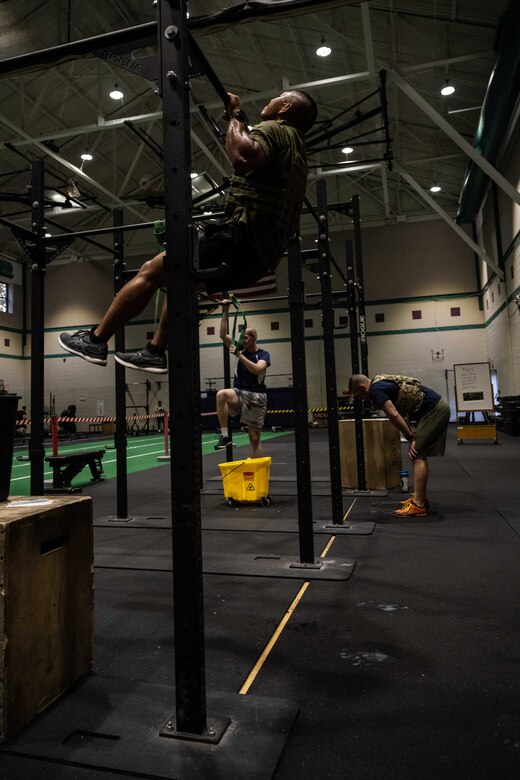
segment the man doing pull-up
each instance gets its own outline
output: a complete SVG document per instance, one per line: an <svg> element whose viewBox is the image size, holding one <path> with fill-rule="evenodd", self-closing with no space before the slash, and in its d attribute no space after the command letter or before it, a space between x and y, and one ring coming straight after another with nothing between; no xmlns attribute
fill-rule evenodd
<svg viewBox="0 0 520 780"><path fill-rule="evenodd" d="M285 91L262 108L260 122L249 132L239 96L229 94L228 116L229 120L225 144L227 154L234 171L225 201L226 221L221 225L209 224L198 240L199 269L218 268L224 261L230 268L220 278L196 285L197 290L204 290L209 294L250 286L270 270L274 270L288 246L289 238L298 231L300 212L305 194L307 175L307 161L304 135L312 126L316 118L317 110L314 100L303 91ZM166 284L164 261L165 253L161 252L143 265L137 275L125 285L117 295L100 323L89 330L82 329L73 334L62 333L57 340L65 350L97 365L106 365L109 340L117 329L142 312L155 291ZM145 348L135 353L116 353L116 359L127 366L163 374L166 370L166 309L164 305L157 332Z"/></svg>

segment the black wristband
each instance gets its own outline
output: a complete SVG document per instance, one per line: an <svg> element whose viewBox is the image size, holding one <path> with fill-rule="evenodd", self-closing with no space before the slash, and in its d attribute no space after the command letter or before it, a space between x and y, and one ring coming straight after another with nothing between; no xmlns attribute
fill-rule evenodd
<svg viewBox="0 0 520 780"><path fill-rule="evenodd" d="M232 113L232 118L244 123L246 123L247 122L247 118L245 112L241 109Z"/></svg>

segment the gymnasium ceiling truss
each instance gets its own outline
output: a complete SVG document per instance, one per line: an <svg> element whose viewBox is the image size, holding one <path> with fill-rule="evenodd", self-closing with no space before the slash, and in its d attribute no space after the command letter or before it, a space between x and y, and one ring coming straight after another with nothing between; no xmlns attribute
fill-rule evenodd
<svg viewBox="0 0 520 780"><path fill-rule="evenodd" d="M314 178L327 177L331 201L343 202L360 195L363 225L381 225L443 218L453 226L469 156L479 154L471 147L495 57L494 44L499 19L509 6L507 0L373 0L369 2L309 2L305 0L237 3L224 10L222 0L191 0L189 28L208 61L228 90L240 94L246 112L253 123L263 105L282 89L299 88L310 92L320 105L319 121L309 138L310 164L309 199L314 200ZM76 40L76 54L49 68L28 56L26 71L10 74L0 63L0 192L27 195L28 175L15 151L29 158L43 157L77 188L77 199L87 208L53 208L54 214L75 229L112 223L108 209L124 207L126 222L149 221L162 217L161 99L156 88L155 13L152 2L102 0L49 0L44 9L37 0L27 0L22 4L0 4L0 44L4 58ZM221 143L225 129L220 102L207 78L192 78L192 170L202 176L203 189L193 193L208 208L219 208L231 169ZM142 231L125 236L129 256L148 254L152 239ZM302 234L311 244L316 230L311 217L302 216ZM108 46L98 37L96 54L85 40L108 30L120 31L120 37L107 33ZM384 111L378 98L380 71L387 71ZM345 229L345 217L331 212L329 231ZM333 51L328 58L317 57L315 51L323 38ZM457 89L448 99L440 96L440 88L448 79ZM117 103L106 96L116 83L126 95ZM141 41L130 44L126 27L141 28ZM12 237L1 227L0 237L6 251L13 250ZM78 250L87 257L98 259L95 248L84 243ZM518 197L509 183L494 179L513 199ZM496 272L496 264L479 248L470 244ZM80 154L88 148L95 160L81 164ZM12 205L0 199L0 214L6 216ZM428 190L434 182L442 187L433 197ZM197 76L196 55L191 56L192 76ZM486 174L492 177L497 173L491 165ZM355 149L345 155L345 145Z"/></svg>

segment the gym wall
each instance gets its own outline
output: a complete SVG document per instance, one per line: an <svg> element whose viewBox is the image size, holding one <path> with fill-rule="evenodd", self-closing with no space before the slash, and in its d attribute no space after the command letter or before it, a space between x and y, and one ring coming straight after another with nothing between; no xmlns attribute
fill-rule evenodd
<svg viewBox="0 0 520 780"><path fill-rule="evenodd" d="M481 263L483 312L485 324L486 352L492 368L496 369L500 395L516 395L520 393L520 309L514 299L520 292L520 207L497 187L497 199L500 225L497 233L492 192L490 186L481 219L477 223L478 236L482 246L496 258L500 255L499 242L502 250L504 278L502 282ZM501 169L512 185L518 189L520 164L520 128L503 155Z"/></svg>

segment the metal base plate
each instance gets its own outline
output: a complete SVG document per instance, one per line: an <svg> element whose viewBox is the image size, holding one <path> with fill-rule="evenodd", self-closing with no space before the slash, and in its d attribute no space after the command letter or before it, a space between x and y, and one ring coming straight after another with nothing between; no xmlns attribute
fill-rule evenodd
<svg viewBox="0 0 520 780"><path fill-rule="evenodd" d="M324 524L315 528L315 533L324 533L338 535L368 535L372 534L375 528L375 522L353 522L342 525L331 523Z"/></svg>
<svg viewBox="0 0 520 780"><path fill-rule="evenodd" d="M55 488L51 486L46 486L44 483L44 494L59 494L63 495L82 494L82 487L69 487Z"/></svg>
<svg viewBox="0 0 520 780"><path fill-rule="evenodd" d="M269 780L273 775L299 709L298 705L290 700L234 694L212 694L207 698L208 726L212 723L212 715L228 717L232 721L217 744L159 736L174 702L173 687L89 676L0 749L5 753L147 777L181 780L213 780L217 777L238 780Z"/></svg>
<svg viewBox="0 0 520 780"><path fill-rule="evenodd" d="M343 488L342 491L343 495L349 495L361 497L387 496L389 491L384 489L362 490L347 488Z"/></svg>
<svg viewBox="0 0 520 780"><path fill-rule="evenodd" d="M301 568L293 565L298 563L294 556L267 556L251 554L239 554L211 553L205 555L203 561L203 569L205 574L220 574L246 576L291 578L309 580L349 580L357 563L352 559L319 559L322 566L318 569Z"/></svg>

